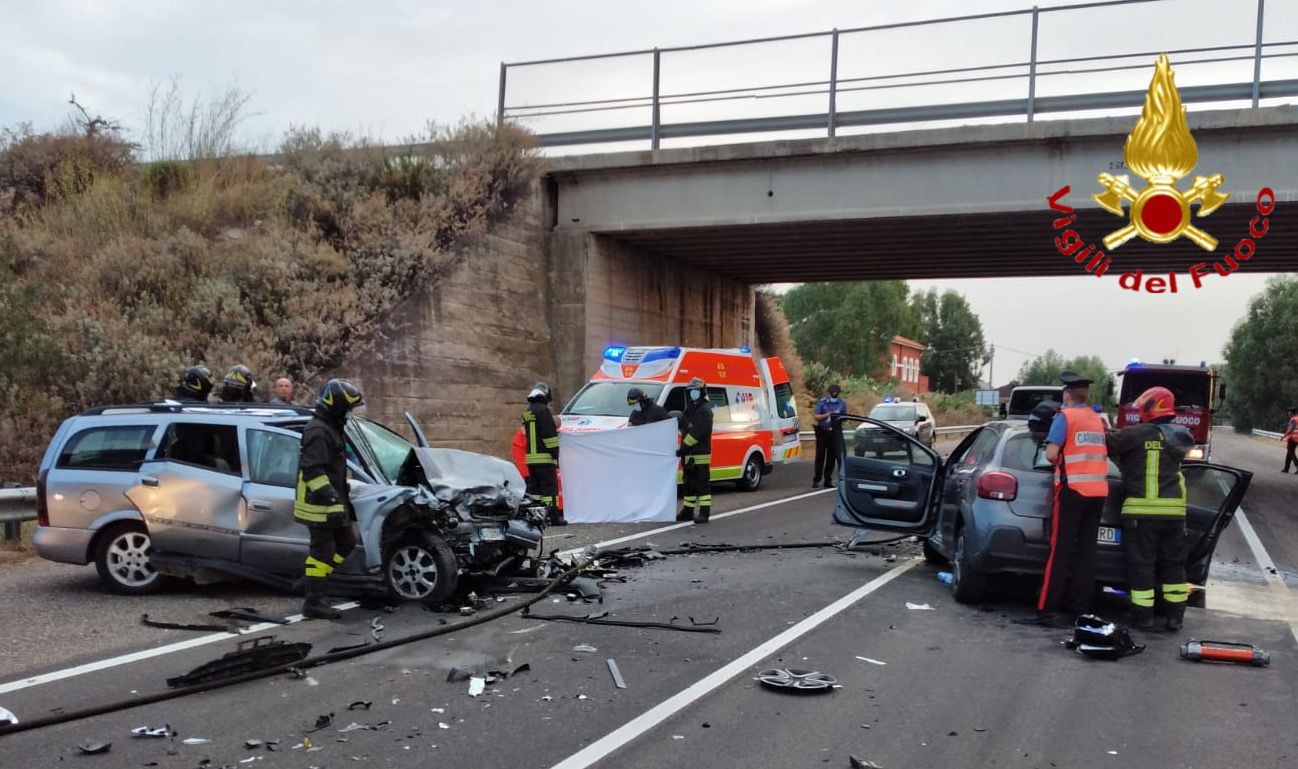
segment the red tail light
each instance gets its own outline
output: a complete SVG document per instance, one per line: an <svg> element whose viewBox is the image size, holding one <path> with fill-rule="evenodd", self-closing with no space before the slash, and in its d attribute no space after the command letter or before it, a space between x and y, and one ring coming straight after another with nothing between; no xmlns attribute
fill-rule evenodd
<svg viewBox="0 0 1298 769"><path fill-rule="evenodd" d="M978 478L977 491L980 498L1004 501L1013 501L1017 495L1017 478L1009 473L992 471L984 473Z"/></svg>
<svg viewBox="0 0 1298 769"><path fill-rule="evenodd" d="M38 481L36 487L36 503L37 521L39 526L49 526L49 516L46 492L46 481L48 471L42 471L38 477Z"/></svg>

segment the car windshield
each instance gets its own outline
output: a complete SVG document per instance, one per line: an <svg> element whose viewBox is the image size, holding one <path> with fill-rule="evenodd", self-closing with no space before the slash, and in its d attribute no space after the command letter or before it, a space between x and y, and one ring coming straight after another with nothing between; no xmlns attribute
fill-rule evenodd
<svg viewBox="0 0 1298 769"><path fill-rule="evenodd" d="M364 419L352 418L352 423L356 426L379 466L380 471L386 476L388 480L395 483L399 476L401 468L413 447L411 443L404 438L379 424Z"/></svg>
<svg viewBox="0 0 1298 769"><path fill-rule="evenodd" d="M633 387L639 387L651 398L656 401L663 388L662 384L649 384L620 381L597 381L588 383L568 404L561 413L567 415L629 417L631 413L631 407L626 401L627 392Z"/></svg>
<svg viewBox="0 0 1298 769"><path fill-rule="evenodd" d="M877 405L869 412L869 417L881 421L914 421L916 417L916 408L912 405L899 405L890 404L886 405Z"/></svg>

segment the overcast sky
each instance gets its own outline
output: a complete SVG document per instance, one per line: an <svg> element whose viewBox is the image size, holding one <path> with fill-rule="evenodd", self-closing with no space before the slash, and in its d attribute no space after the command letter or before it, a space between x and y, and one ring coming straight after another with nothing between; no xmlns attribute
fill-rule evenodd
<svg viewBox="0 0 1298 769"><path fill-rule="evenodd" d="M396 140L418 131L429 120L450 124L464 116L495 113L499 63L661 46L675 46L1030 7L1033 0L741 0L659 0L653 3L494 0L482 3L417 0L279 0L238 0L216 3L97 0L0 1L0 72L0 127L28 121L43 129L66 119L70 92L93 111L120 117L132 129L141 124L150 85L178 78L190 95L237 84L252 95L246 138L267 147L290 125L308 125ZM1086 278L915 282L916 289L933 285L962 291L982 318L988 340L998 345L994 379L1004 383L1031 354L1053 348L1066 356L1096 353L1116 368L1132 357L1218 361L1229 331L1265 278L1236 274L1202 290L1171 297L1130 296L1110 282ZM881 66L913 72L938 54L981 63L1025 43L1025 18L940 34L844 40L840 77L871 73ZM821 77L823 40L758 51L757 58L697 58L682 53L664 69L664 92L727 86L729 76L760 66L786 79ZM643 60L592 70L521 70L511 77L511 103L529 103L628 93L624 76L644 84ZM1158 46L1207 45L1221 29L1248 40L1255 0L1179 0L1176 14L1156 11L1172 23ZM1078 19L1042 20L1041 49L1062 56L1100 53L1108 44L1130 52L1137 43L1116 40L1138 27L1107 11L1085 11L1096 34L1080 34ZM1096 303L1104 307L1102 317L1079 333L1064 336L1044 320ZM1284 24L1282 39L1298 38L1298 13L1291 2L1268 3L1268 24ZM753 106L734 102L713 107L728 116ZM1197 72L1178 69L1178 85L1194 82ZM1114 76L1145 82L1145 72ZM1034 0L1044 8L1063 0ZM1049 93L1053 83L1043 82L1038 93Z"/></svg>

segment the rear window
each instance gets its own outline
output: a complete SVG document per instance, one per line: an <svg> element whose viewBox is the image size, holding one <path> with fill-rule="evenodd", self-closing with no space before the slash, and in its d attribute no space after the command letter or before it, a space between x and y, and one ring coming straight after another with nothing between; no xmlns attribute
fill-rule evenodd
<svg viewBox="0 0 1298 769"><path fill-rule="evenodd" d="M132 425L128 426L106 426L88 429L74 435L63 448L58 461L58 467L70 469L129 471L137 470L150 450L155 427L151 425Z"/></svg>
<svg viewBox="0 0 1298 769"><path fill-rule="evenodd" d="M1028 434L1024 433L1010 438L1007 442L1002 457L1002 465L1005 469L1032 471L1040 448L1037 442Z"/></svg>
<svg viewBox="0 0 1298 769"><path fill-rule="evenodd" d="M774 393L777 412L780 418L787 419L797 418L796 407L793 388L790 383L779 383L774 386Z"/></svg>

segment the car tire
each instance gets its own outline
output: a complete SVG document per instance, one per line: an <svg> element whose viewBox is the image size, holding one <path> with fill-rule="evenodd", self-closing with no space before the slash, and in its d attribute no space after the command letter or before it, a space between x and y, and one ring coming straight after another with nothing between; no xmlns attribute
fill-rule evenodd
<svg viewBox="0 0 1298 769"><path fill-rule="evenodd" d="M383 565L384 581L390 595L397 600L421 602L427 604L438 604L450 597L458 584L458 563L453 551L446 541L436 534L425 531L411 531L402 535L384 556Z"/></svg>
<svg viewBox="0 0 1298 769"><path fill-rule="evenodd" d="M95 548L94 561L99 578L110 591L123 595L146 595L158 592L165 585L165 578L155 570L149 559L151 544L149 533L143 523L132 521L111 524L98 537Z"/></svg>
<svg viewBox="0 0 1298 769"><path fill-rule="evenodd" d="M985 599L987 579L986 575L970 566L964 531L957 532L952 561L952 588L953 596L958 603L967 604L981 603Z"/></svg>
<svg viewBox="0 0 1298 769"><path fill-rule="evenodd" d="M764 469L761 455L753 454L745 463L741 477L736 483L737 487L741 490L750 492L755 491L760 487Z"/></svg>
<svg viewBox="0 0 1298 769"><path fill-rule="evenodd" d="M924 558L927 563L939 565L944 565L950 561L938 551L936 549L929 540L925 539L922 543L922 549Z"/></svg>

